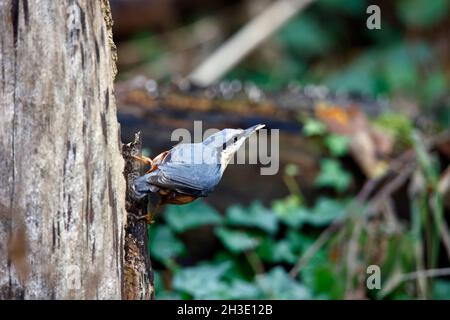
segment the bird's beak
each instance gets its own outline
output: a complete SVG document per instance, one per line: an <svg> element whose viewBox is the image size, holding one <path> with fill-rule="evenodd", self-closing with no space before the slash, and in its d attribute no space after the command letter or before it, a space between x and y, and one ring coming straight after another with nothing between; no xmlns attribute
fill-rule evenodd
<svg viewBox="0 0 450 320"><path fill-rule="evenodd" d="M248 137L255 132L264 127L266 126L263 124L259 124L248 128L244 130L244 136L247 137Z"/></svg>

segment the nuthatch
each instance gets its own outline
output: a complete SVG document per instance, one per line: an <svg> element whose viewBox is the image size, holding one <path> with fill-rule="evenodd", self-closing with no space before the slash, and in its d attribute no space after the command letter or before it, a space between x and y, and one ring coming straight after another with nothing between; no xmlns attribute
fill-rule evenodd
<svg viewBox="0 0 450 320"><path fill-rule="evenodd" d="M213 191L220 181L224 171L236 152L251 135L265 126L260 124L246 129L224 129L212 135L200 143L184 144L178 144L168 151L162 153L153 159L145 157L134 157L150 166L146 174L134 180L134 190L138 198L148 194L160 196L153 211L154 213L159 205L170 204L184 204L189 203L200 197L206 197ZM150 217L144 216L150 223L153 213L149 213Z"/></svg>

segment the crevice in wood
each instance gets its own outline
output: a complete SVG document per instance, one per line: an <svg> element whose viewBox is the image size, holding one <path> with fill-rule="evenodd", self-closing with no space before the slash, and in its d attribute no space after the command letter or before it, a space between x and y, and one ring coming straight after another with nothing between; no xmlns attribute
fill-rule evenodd
<svg viewBox="0 0 450 320"><path fill-rule="evenodd" d="M147 229L147 223L145 219L137 220L133 217L146 215L147 197L139 199L135 197L134 191L131 187L134 179L141 174L141 166L131 155L141 155L141 147L140 132L135 135L134 141L122 146L122 153L125 161L124 176L127 184L126 201L127 221L125 225L124 261L123 274L123 279L122 298L129 300L148 300L154 298L153 274L148 248Z"/></svg>
<svg viewBox="0 0 450 320"><path fill-rule="evenodd" d="M113 21L111 13L110 5L108 0L102 0L101 4L107 32L108 42L110 46L110 56L112 72L112 78L114 79L117 73L117 68L116 64L117 60L117 49L115 44L113 40L113 36L112 31ZM103 36L103 28L102 31L102 35L100 36ZM103 40L102 43L104 43Z"/></svg>

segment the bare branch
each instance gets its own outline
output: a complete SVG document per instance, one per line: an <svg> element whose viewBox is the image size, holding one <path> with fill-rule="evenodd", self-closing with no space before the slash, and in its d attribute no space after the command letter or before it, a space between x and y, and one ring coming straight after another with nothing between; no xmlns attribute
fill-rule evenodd
<svg viewBox="0 0 450 320"><path fill-rule="evenodd" d="M187 77L193 83L200 86L207 86L215 82L272 34L308 5L315 0L278 0L266 9L258 16L252 20L220 47Z"/></svg>

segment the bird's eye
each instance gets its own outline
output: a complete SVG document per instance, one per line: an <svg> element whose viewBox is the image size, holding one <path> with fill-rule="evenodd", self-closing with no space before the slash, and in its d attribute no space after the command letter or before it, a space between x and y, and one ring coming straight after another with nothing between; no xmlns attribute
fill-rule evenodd
<svg viewBox="0 0 450 320"><path fill-rule="evenodd" d="M237 142L238 138L236 137L234 137L234 142Z"/></svg>
<svg viewBox="0 0 450 320"><path fill-rule="evenodd" d="M225 150L226 148L226 143L223 143L222 149Z"/></svg>

